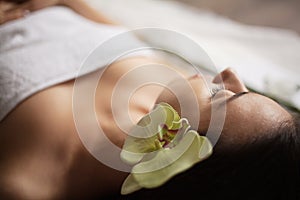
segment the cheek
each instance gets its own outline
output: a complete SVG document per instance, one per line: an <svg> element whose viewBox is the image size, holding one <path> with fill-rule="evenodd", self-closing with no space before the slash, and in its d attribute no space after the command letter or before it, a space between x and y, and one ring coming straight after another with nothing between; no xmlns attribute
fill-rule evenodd
<svg viewBox="0 0 300 200"><path fill-rule="evenodd" d="M193 129L197 130L202 133L206 132L208 128L210 120L211 114L211 95L209 90L203 79L197 78L189 80L189 87L184 86L185 83L178 81L172 85L174 89L174 93L170 90L166 89L160 94L156 102L156 103L165 102L171 105L181 116L181 117L185 117L189 120L191 125Z"/></svg>
<svg viewBox="0 0 300 200"><path fill-rule="evenodd" d="M202 90L199 90L199 86L198 84L197 86L195 82L189 82L188 80L184 79L176 79L176 80L172 82L167 86L159 96L156 102L157 103L161 102L165 102L171 105L175 110L181 114L182 113L191 113L195 111L195 109L199 107L199 101L200 97L202 98L200 94Z"/></svg>
<svg viewBox="0 0 300 200"><path fill-rule="evenodd" d="M199 117L197 123L197 129L200 134L203 135L207 132L210 123L211 115L211 94L209 89L207 85L203 79L197 78L199 79L194 79L189 82L191 83L193 90L195 97L196 95L197 100ZM194 110L194 112L197 112L197 110Z"/></svg>

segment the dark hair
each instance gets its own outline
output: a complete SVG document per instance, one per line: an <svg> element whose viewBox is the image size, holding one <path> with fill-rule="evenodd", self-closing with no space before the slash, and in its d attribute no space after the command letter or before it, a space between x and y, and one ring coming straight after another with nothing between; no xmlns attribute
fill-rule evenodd
<svg viewBox="0 0 300 200"><path fill-rule="evenodd" d="M282 199L287 200L300 199L299 191L300 189L300 167L299 163L300 155L300 129L299 118L295 117L291 120L283 122L276 130L264 135L253 142L246 144L238 149L230 150L230 148L220 148L214 152L210 158L196 165L189 170L176 176L171 180L162 186L154 189L143 189L129 195L119 197L116 199L137 199L141 200L152 199L182 199L182 197L188 198L192 197L203 200L220 199L230 199L255 200L260 199L269 200Z"/></svg>

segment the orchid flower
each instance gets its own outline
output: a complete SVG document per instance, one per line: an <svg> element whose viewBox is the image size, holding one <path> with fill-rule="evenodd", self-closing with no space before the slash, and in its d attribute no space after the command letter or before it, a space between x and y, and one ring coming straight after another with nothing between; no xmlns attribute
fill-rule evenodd
<svg viewBox="0 0 300 200"><path fill-rule="evenodd" d="M162 185L176 175L190 168L197 163L209 157L212 153L212 146L207 137L201 136L194 130L190 130L190 126L188 120L180 117L176 110L166 103L161 103L156 105L152 112L143 117L133 129L130 134L126 139L121 154L121 159L127 163L133 165L131 173L126 179L122 185L121 194L125 195L136 191L142 188L154 188Z"/></svg>

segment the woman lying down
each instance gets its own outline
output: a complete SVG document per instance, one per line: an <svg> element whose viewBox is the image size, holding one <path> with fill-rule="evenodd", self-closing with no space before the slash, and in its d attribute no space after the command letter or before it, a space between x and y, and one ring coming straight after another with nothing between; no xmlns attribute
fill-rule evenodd
<svg viewBox="0 0 300 200"><path fill-rule="evenodd" d="M180 71L181 75L177 77L171 77L167 70L158 75L171 81L167 88L157 84L150 84L139 87L130 96L124 109L115 109L119 100L126 96L133 83L152 75L146 74L133 76L119 84L130 73L148 64L159 63L160 59L148 54L130 56L76 77L80 65L89 53L100 43L121 32L124 28L112 22L80 0L32 0L23 2L1 1L0 18L1 22L0 31L0 96L0 193L1 199L175 199L182 196L203 199L299 199L299 166L300 150L299 123L294 115L269 98L249 91L234 71L229 68L212 78L209 84L204 76L198 74L191 76ZM226 106L220 137L215 140L213 136L207 134L210 128L213 112L220 116L217 109ZM92 104L86 96L84 89L100 71L102 76L95 87ZM128 114L131 124L128 131L120 127L122 123L115 119L123 119L124 111ZM115 165L107 164L109 160L119 160L130 170L122 170ZM82 93L74 100L77 79L81 80ZM113 153L108 144L119 148L119 154ZM102 162L97 155L106 154L106 161ZM189 108L193 98L197 105ZM96 156L92 148L100 150ZM78 104L75 114L73 105ZM183 109L190 109L188 115ZM191 93L185 88L186 82ZM93 112L87 112L92 106ZM120 89L116 92L117 85ZM223 84L224 88L218 87Z"/></svg>

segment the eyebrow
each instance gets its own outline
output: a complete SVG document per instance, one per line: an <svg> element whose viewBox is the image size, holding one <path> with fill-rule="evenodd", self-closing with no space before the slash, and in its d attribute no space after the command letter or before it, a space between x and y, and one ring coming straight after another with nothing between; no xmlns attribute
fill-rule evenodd
<svg viewBox="0 0 300 200"><path fill-rule="evenodd" d="M237 93L232 96L225 101L227 103L243 95L250 93L249 91L245 91L243 92Z"/></svg>
<svg viewBox="0 0 300 200"><path fill-rule="evenodd" d="M248 91L244 91L244 92L237 93L232 96L221 103L219 106L224 106L222 105L226 104L231 101L237 98L239 98L239 97L244 95L247 94L252 93Z"/></svg>

